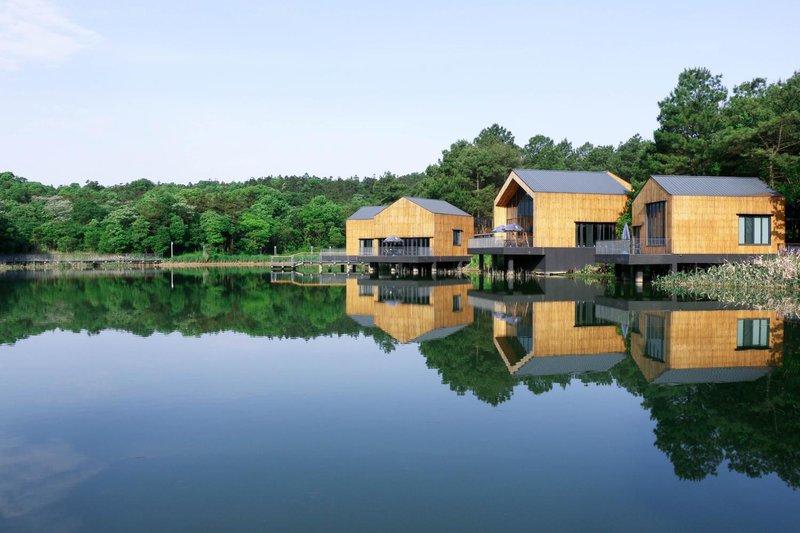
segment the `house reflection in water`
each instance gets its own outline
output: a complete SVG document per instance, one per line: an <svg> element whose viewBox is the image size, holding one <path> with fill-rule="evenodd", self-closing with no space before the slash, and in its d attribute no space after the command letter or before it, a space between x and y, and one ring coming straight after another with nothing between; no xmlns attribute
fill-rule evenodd
<svg viewBox="0 0 800 533"><path fill-rule="evenodd" d="M631 354L647 381L656 384L722 383L727 382L753 381L769 373L773 367L780 365L783 351L783 320L773 311L737 310L677 310L673 311L644 311L635 313L631 325Z"/></svg>
<svg viewBox="0 0 800 533"><path fill-rule="evenodd" d="M581 373L595 371L606 371L625 358L625 342L616 323L597 318L594 300L597 289L565 280L547 280L544 295L498 295L476 291L470 294L470 301L475 306L492 312L493 320L494 343L511 374L521 376L539 376Z"/></svg>
<svg viewBox="0 0 800 533"><path fill-rule="evenodd" d="M510 373L519 376L543 376L608 370L626 357L625 338L630 335L630 354L646 380L654 384L724 383L757 380L782 363L784 322L774 311L725 309L717 302L689 302L669 300L629 300L604 296L603 289L551 278L540 281L541 289L538 294L496 293L485 291L470 291L469 302L477 308L492 314L494 344Z"/></svg>
<svg viewBox="0 0 800 533"><path fill-rule="evenodd" d="M473 307L468 303L467 293L472 286L469 280L404 280L348 279L346 287L346 313L362 326L379 328L401 343L418 342L443 338L456 332L472 323L474 319Z"/></svg>

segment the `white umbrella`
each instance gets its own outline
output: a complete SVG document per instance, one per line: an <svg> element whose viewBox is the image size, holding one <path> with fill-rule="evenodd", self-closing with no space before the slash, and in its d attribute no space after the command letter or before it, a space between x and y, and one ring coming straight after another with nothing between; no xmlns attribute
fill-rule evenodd
<svg viewBox="0 0 800 533"><path fill-rule="evenodd" d="M622 233L622 240L630 240L631 236L629 227L627 223L625 223Z"/></svg>

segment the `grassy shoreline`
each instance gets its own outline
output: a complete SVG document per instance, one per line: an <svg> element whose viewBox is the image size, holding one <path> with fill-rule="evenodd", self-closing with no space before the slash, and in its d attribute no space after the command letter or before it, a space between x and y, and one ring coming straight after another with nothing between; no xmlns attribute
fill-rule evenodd
<svg viewBox="0 0 800 533"><path fill-rule="evenodd" d="M716 300L728 304L749 306L759 309L773 309L785 316L800 317L800 255L790 254L777 256L761 256L745 262L716 265L706 270L700 270L690 273L674 273L663 276L652 282L655 287L675 295Z"/></svg>

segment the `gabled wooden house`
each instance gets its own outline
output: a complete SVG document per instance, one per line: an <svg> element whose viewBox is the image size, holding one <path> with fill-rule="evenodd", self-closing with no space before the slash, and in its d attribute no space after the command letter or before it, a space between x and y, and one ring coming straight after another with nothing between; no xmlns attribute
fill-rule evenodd
<svg viewBox="0 0 800 533"><path fill-rule="evenodd" d="M650 177L632 204L632 236L635 250L642 254L681 254L730 256L735 254L748 256L775 253L785 242L785 204L782 196L756 177L682 176L667 176L658 175ZM713 262L699 260L695 262Z"/></svg>
<svg viewBox="0 0 800 533"><path fill-rule="evenodd" d="M378 327L401 343L419 342L443 338L456 332L473 322L474 315L472 306L468 302L468 291L472 286L471 282L464 280L442 280L436 281L412 280L347 279L346 284L346 314L365 328Z"/></svg>
<svg viewBox="0 0 800 533"><path fill-rule="evenodd" d="M756 177L684 176L654 175L648 180L633 202L631 238L625 241L604 241L597 244L597 261L619 265L629 265L635 270L640 266L666 265L675 272L682 265L702 265L744 260L760 255L778 253L785 245L785 202L782 196Z"/></svg>
<svg viewBox="0 0 800 533"><path fill-rule="evenodd" d="M557 277L543 277L537 284L543 289L541 294L526 294L484 291L470 291L469 301L475 308L491 313L493 321L493 342L511 375L559 375L608 370L625 358L625 341L616 324L599 315L593 299L603 294L604 289Z"/></svg>
<svg viewBox="0 0 800 533"><path fill-rule="evenodd" d="M772 368L781 364L782 358L784 331L784 321L773 311L743 310L682 310L678 311L649 311L639 312L631 327L631 355L647 381L660 384L675 384L750 381L760 378L770 372Z"/></svg>
<svg viewBox="0 0 800 533"><path fill-rule="evenodd" d="M516 317L494 316L494 343L510 373L516 375L550 375L573 374L594 371L606 371L625 358L625 343L615 324L598 319L594 313L594 303L589 301L577 302L571 301L549 302L532 302L529 313Z"/></svg>
<svg viewBox="0 0 800 533"><path fill-rule="evenodd" d="M509 270L522 267L545 272L560 272L577 269L594 262L594 245L597 240L614 239L616 234L616 222L625 209L630 184L609 172L558 171L523 169L513 169L494 201L494 227L510 225L519 229L480 235L470 241L470 252L476 254L491 254L497 262L505 260Z"/></svg>
<svg viewBox="0 0 800 533"><path fill-rule="evenodd" d="M470 258L467 249L467 243L474 233L474 218L446 201L409 197L404 197L387 206L367 206L361 208L346 220L346 254L355 261L373 264L385 263L396 264L408 263L449 265L468 262Z"/></svg>

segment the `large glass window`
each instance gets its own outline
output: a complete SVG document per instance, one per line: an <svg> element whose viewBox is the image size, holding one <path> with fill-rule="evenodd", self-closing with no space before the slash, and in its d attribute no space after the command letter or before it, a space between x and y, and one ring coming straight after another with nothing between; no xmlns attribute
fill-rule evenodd
<svg viewBox="0 0 800 533"><path fill-rule="evenodd" d="M666 243L666 202L662 201L646 204L646 219L647 246L664 246Z"/></svg>
<svg viewBox="0 0 800 533"><path fill-rule="evenodd" d="M577 301L575 307L575 327L590 326L599 326L610 325L611 322L601 319L596 316L596 309L594 301Z"/></svg>
<svg viewBox="0 0 800 533"><path fill-rule="evenodd" d="M771 217L760 215L756 216L752 215L739 215L739 245L757 245L770 244L771 240L770 221Z"/></svg>
<svg viewBox="0 0 800 533"><path fill-rule="evenodd" d="M380 239L380 256L431 256L431 239L426 237L411 237L409 238L403 238L399 241L393 242L386 242L385 238Z"/></svg>
<svg viewBox="0 0 800 533"><path fill-rule="evenodd" d="M769 319L739 319L737 325L737 349L761 349L769 347Z"/></svg>
<svg viewBox="0 0 800 533"><path fill-rule="evenodd" d="M663 362L665 359L665 321L663 317L655 315L645 315L645 356L652 359Z"/></svg>
<svg viewBox="0 0 800 533"><path fill-rule="evenodd" d="M596 241L603 240L614 240L616 235L616 223L594 223L576 222L576 247L595 247Z"/></svg>
<svg viewBox="0 0 800 533"><path fill-rule="evenodd" d="M373 296L374 294L374 286L372 285L359 285L359 295L362 296Z"/></svg>
<svg viewBox="0 0 800 533"><path fill-rule="evenodd" d="M374 240L372 239L359 239L359 255L364 256L370 256L374 255L373 249L374 250L373 246Z"/></svg>
<svg viewBox="0 0 800 533"><path fill-rule="evenodd" d="M392 305L403 303L405 304L430 305L431 287L426 287L404 286L399 287L395 286L379 286L378 301Z"/></svg>
<svg viewBox="0 0 800 533"><path fill-rule="evenodd" d="M524 354L530 353L533 349L533 319L531 314L526 314L519 318L514 327L514 329L518 343L522 346Z"/></svg>
<svg viewBox="0 0 800 533"><path fill-rule="evenodd" d="M508 207L507 218L507 223L520 225L527 233L533 233L533 199L521 188L517 190Z"/></svg>

